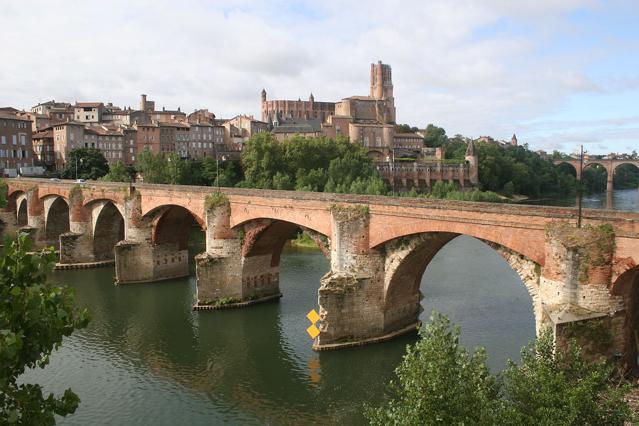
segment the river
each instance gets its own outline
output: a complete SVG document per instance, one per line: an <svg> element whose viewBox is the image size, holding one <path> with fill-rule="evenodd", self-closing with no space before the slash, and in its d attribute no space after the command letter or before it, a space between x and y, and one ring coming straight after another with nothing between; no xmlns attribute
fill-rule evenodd
<svg viewBox="0 0 639 426"><path fill-rule="evenodd" d="M407 344L417 340L413 334L386 343L339 351L315 353L305 330L308 324L305 314L317 306L317 290L320 278L328 269L328 261L318 252L287 251L282 257L280 287L284 297L278 301L238 310L193 312L191 308L195 295L195 277L156 283L120 286L113 286L114 269L63 271L52 273L52 281L70 284L75 290L78 304L89 308L93 319L88 328L74 333L51 358L50 366L25 373L22 380L42 383L46 389L60 394L69 386L83 399L75 415L58 420L60 425L151 425L270 424L274 425L321 424L363 424L362 408L365 403L379 403ZM427 321L433 308L447 315L462 328L462 343L469 348L481 345L487 348L491 369L500 370L508 358L518 360L520 348L534 338L534 322L530 298L519 278L498 254L483 243L470 237L460 236L449 243L438 253L425 272L421 285L424 294L422 320ZM615 191L615 201L629 210L639 211L639 191ZM597 198L586 197L585 205L597 206Z"/></svg>

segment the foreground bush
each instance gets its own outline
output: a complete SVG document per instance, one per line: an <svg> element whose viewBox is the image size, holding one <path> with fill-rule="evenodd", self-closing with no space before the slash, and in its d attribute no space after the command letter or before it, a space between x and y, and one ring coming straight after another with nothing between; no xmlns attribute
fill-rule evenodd
<svg viewBox="0 0 639 426"><path fill-rule="evenodd" d="M68 388L60 398L50 394L45 396L41 387L36 384L18 384L18 378L29 368L42 368L47 365L52 351L60 346L64 336L69 336L75 329L86 327L88 320L87 312L75 309L73 295L69 288L53 286L47 283L46 274L51 270L55 257L52 249L29 255L30 245L27 236L23 234L14 241L6 240L3 255L0 259L0 424L37 425L51 425L55 423L54 415L66 415L74 412L79 402L78 396Z"/></svg>
<svg viewBox="0 0 639 426"><path fill-rule="evenodd" d="M372 425L563 425L567 426L596 425L622 425L633 418L624 397L629 388L613 384L613 368L604 362L591 362L584 360L578 347L574 343L567 349L555 351L551 332L545 332L528 348L522 349L522 362L518 365L511 361L500 376L492 376L487 368L485 351L481 348L471 354L459 344L459 327L452 327L447 317L434 313L430 323L420 331L420 340L408 348L405 357L396 371L397 378L390 383L387 403L377 408L367 408L365 414Z"/></svg>

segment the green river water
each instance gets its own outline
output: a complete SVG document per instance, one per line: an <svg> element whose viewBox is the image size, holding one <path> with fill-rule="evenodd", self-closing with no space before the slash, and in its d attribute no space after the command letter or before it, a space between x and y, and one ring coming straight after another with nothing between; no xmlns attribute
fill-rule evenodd
<svg viewBox="0 0 639 426"><path fill-rule="evenodd" d="M305 314L316 307L319 278L328 271L328 261L318 252L287 251L282 257L280 287L284 297L277 301L238 310L194 312L191 308L195 297L195 277L157 283L113 286L113 268L55 272L51 279L75 287L77 303L90 309L92 321L88 328L74 333L53 356L48 367L26 373L22 380L42 383L46 390L58 393L71 386L83 401L75 414L57 421L62 425L189 425L234 424L306 425L363 424L362 407L364 403L379 403L383 398L384 390L408 343L415 341L414 334L385 343L339 351L316 353L311 350L312 342L304 330L309 326ZM427 321L433 308L445 314L462 327L462 342L469 347L480 345L487 347L491 369L501 369L507 358L518 359L519 349L534 337L534 323L530 297L515 272L489 247L470 237L461 236L448 243L435 257L424 274L420 290L424 293L422 320ZM616 191L617 208L639 211L639 191ZM585 203L593 207L601 201L595 198Z"/></svg>

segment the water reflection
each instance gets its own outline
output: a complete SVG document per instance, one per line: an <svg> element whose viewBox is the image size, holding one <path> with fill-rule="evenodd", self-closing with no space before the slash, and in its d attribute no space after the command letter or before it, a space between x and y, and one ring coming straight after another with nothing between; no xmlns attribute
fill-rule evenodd
<svg viewBox="0 0 639 426"><path fill-rule="evenodd" d="M607 192L602 192L590 194L584 194L582 204L584 208L602 209L639 212L639 189L628 189L624 190L616 190L611 193ZM577 197L564 197L566 198L531 200L525 200L522 204L551 205L573 207L577 206Z"/></svg>
<svg viewBox="0 0 639 426"><path fill-rule="evenodd" d="M320 278L328 269L328 261L319 253L286 253L282 259L281 290L285 296L280 300L246 309L209 312L191 311L195 292L195 278L113 287L113 271L108 269L59 272L53 276L54 281L70 283L76 290L78 304L90 308L93 319L91 326L67 338L47 369L29 372L24 379L43 383L48 390L60 392L70 386L82 397L82 404L76 414L59 422L64 425L107 424L155 424L159 425L228 423L239 424L363 424L362 404L381 401L387 383L404 352L406 344L414 341L414 334L387 343L342 351L314 353L306 330L306 312L317 307L317 290ZM424 321L434 307L462 325L464 343L471 347L481 344L487 346L492 367L500 369L506 357L517 357L519 347L530 339L534 325L529 297L517 276L499 256L481 242L467 237L459 237L444 247L427 269L421 287L424 297Z"/></svg>

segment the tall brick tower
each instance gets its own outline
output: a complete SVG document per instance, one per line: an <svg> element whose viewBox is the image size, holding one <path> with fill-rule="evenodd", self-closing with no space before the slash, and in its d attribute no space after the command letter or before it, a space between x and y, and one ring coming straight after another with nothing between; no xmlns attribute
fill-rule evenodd
<svg viewBox="0 0 639 426"><path fill-rule="evenodd" d="M391 69L390 65L378 61L378 63L371 64L370 96L378 101L377 106L377 110L378 120L384 123L395 123L396 113L394 103L392 77Z"/></svg>
<svg viewBox="0 0 639 426"><path fill-rule="evenodd" d="M390 65L384 64L380 61L376 64L371 64L370 96L379 100L393 100L393 89L391 69Z"/></svg>

